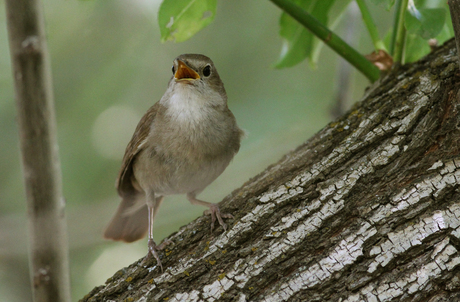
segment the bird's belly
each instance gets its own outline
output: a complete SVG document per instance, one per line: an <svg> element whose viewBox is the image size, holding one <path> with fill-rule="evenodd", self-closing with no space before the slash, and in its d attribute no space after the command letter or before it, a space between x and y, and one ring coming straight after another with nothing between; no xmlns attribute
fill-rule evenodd
<svg viewBox="0 0 460 302"><path fill-rule="evenodd" d="M163 179L152 185L155 192L155 194L162 195L183 194L191 192L200 192L212 182L221 174L225 167L218 169L214 166L204 167L202 169L194 171L193 170L185 171L182 173L174 173L171 177L167 177Z"/></svg>
<svg viewBox="0 0 460 302"><path fill-rule="evenodd" d="M224 158L217 160L207 160L188 162L190 161L171 161L157 160L153 158L149 158L149 160L143 161L138 161L134 168L135 177L138 181L143 179L143 182L138 182L144 191L148 190L156 195L163 195L184 194L192 192L199 193L222 173L229 163L232 158Z"/></svg>

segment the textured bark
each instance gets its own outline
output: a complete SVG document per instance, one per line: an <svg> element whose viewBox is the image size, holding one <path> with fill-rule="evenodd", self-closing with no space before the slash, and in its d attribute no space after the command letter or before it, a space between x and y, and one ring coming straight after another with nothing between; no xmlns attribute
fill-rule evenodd
<svg viewBox="0 0 460 302"><path fill-rule="evenodd" d="M455 42L451 40L417 63L405 66L387 76L367 90L363 100L344 116L327 126L304 144L234 192L222 202L222 212L232 212L235 217L226 233L221 228L209 235L209 217L200 217L168 238L174 243L161 255L165 271L163 275L153 261L144 266L139 261L119 271L103 285L94 289L81 301L369 301L460 301L460 155L459 78Z"/></svg>

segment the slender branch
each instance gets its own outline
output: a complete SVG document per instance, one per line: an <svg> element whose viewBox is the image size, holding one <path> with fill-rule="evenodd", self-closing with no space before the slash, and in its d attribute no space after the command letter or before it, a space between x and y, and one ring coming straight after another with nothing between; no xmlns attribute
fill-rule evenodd
<svg viewBox="0 0 460 302"><path fill-rule="evenodd" d="M403 0L396 0L396 2L394 6L395 8L394 16L393 25L390 43L390 49L389 49L391 57L392 56L394 56L395 49L396 39L398 28L400 14L398 13L401 12L397 9L401 6L401 1Z"/></svg>
<svg viewBox="0 0 460 302"><path fill-rule="evenodd" d="M68 264L68 255L66 233L66 226L62 193L61 175L57 141L51 75L44 26L44 19L40 0L6 0L7 19L10 49L15 85L16 100L24 177L26 190L29 227L29 255L30 275L34 302L70 302L70 286Z"/></svg>
<svg viewBox="0 0 460 302"><path fill-rule="evenodd" d="M398 33L398 37L397 37L395 46L394 63L396 64L401 63L399 64L404 64L405 45L406 37L406 29L403 27L401 31Z"/></svg>
<svg viewBox="0 0 460 302"><path fill-rule="evenodd" d="M407 9L408 4L408 0L396 0L395 9L395 16L394 20L392 38L390 48L390 53L393 57L393 61L396 63L403 63L403 58L404 52L406 31L404 25L404 16Z"/></svg>
<svg viewBox="0 0 460 302"><path fill-rule="evenodd" d="M374 45L374 48L377 50L381 49L386 51L386 48L383 42L380 38L377 27L376 26L373 20L369 10L367 6L364 1L365 0L356 0L357 3L361 12L363 20L370 35Z"/></svg>
<svg viewBox="0 0 460 302"><path fill-rule="evenodd" d="M371 82L375 82L380 76L380 70L370 62L363 56L345 42L338 36L322 24L315 18L305 11L302 8L288 0L270 0L288 14L308 29L315 35L351 64L367 77Z"/></svg>
<svg viewBox="0 0 460 302"><path fill-rule="evenodd" d="M460 0L449 0L448 3L452 21L453 29L454 29L457 52L457 56L460 64Z"/></svg>

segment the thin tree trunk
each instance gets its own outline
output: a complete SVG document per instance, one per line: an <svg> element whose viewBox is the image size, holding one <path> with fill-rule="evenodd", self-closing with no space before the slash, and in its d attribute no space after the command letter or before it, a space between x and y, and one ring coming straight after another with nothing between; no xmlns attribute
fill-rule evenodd
<svg viewBox="0 0 460 302"><path fill-rule="evenodd" d="M449 9L451 17L453 27L456 40L457 53L459 54L459 63L460 61L460 1L458 0L448 0Z"/></svg>
<svg viewBox="0 0 460 302"><path fill-rule="evenodd" d="M6 7L11 57L14 77L23 168L26 190L29 227L29 253L30 273L33 292L33 300L37 302L70 302L70 293L64 200L62 194L61 175L56 132L51 75L45 35L42 7L40 0L6 0Z"/></svg>
<svg viewBox="0 0 460 302"><path fill-rule="evenodd" d="M144 266L140 261L120 270L103 285L94 289L81 301L378 301L460 301L460 87L455 42L451 40L418 62L401 67L368 89L364 98L345 115L327 126L304 144L234 192L222 202L222 211L233 213L235 220L229 220L227 233L220 228L209 234L209 217L200 217L168 238L173 242L161 255L165 272L161 273L153 261Z"/></svg>

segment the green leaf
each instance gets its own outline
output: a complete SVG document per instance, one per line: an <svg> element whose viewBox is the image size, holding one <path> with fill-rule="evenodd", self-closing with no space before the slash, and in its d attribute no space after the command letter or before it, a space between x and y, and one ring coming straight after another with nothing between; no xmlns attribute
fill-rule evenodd
<svg viewBox="0 0 460 302"><path fill-rule="evenodd" d="M420 35L411 33L407 33L406 37L405 50L405 63L413 62L418 60L429 53L431 50L427 40L423 39ZM446 21L439 34L435 37L439 45L443 43L447 40L453 37L454 33L453 32L452 23L450 19L450 15L446 13ZM385 44L389 45L391 38L392 29L389 29L384 39Z"/></svg>
<svg viewBox="0 0 460 302"><path fill-rule="evenodd" d="M311 50L311 47L313 36L308 30L287 14L284 11L281 15L279 23L280 25L280 31L279 33L283 40L283 43L279 59L275 64L275 68L281 68L294 66L304 60L308 55ZM301 1L295 0L294 2L306 10L308 10L314 0Z"/></svg>
<svg viewBox="0 0 460 302"><path fill-rule="evenodd" d="M376 5L381 5L381 4L385 5L386 10L390 10L393 5L394 5L395 1L396 0L372 0L370 1Z"/></svg>
<svg viewBox="0 0 460 302"><path fill-rule="evenodd" d="M446 41L454 36L453 24L452 23L450 14L446 14L446 21L440 33L436 38L436 41L437 39L439 45L443 44Z"/></svg>
<svg viewBox="0 0 460 302"><path fill-rule="evenodd" d="M414 62L418 60L430 52L430 47L427 40L423 39L420 35L407 33L406 37L405 54L405 62L407 63Z"/></svg>
<svg viewBox="0 0 460 302"><path fill-rule="evenodd" d="M283 39L283 43L279 59L275 64L276 69L277 68L291 67L303 61L309 54L311 50L313 35L291 17L284 13L282 13L280 20L280 35Z"/></svg>
<svg viewBox="0 0 460 302"><path fill-rule="evenodd" d="M161 42L170 41L181 42L190 38L213 21L216 13L217 0L163 0L158 13L158 19L161 35Z"/></svg>
<svg viewBox="0 0 460 302"><path fill-rule="evenodd" d="M441 31L445 23L446 17L446 12L444 8L418 8L414 5L409 5L405 15L405 25L408 32L419 35L422 39L428 39L436 37Z"/></svg>
<svg viewBox="0 0 460 302"><path fill-rule="evenodd" d="M280 68L291 67L301 62L308 57L313 65L317 58L317 50L320 46L320 41L309 31L286 13L282 13L280 20L280 35L283 39L283 44L280 56L278 60L275 64L275 68ZM328 15L332 7L336 0L293 0L292 2L302 7L323 24L327 25L328 21Z"/></svg>

